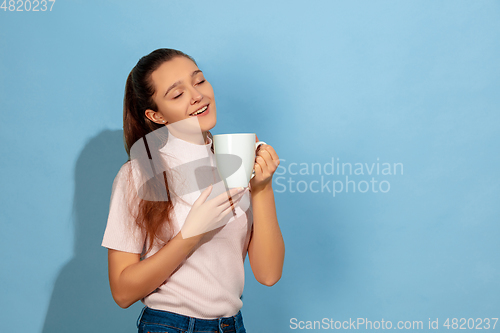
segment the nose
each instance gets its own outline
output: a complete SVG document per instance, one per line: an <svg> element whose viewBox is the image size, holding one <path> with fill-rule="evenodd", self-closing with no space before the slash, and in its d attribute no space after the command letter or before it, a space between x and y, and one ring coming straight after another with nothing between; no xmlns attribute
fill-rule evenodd
<svg viewBox="0 0 500 333"><path fill-rule="evenodd" d="M194 104L199 102L203 99L203 95L195 88L197 87L193 87L192 89L192 93L191 104Z"/></svg>

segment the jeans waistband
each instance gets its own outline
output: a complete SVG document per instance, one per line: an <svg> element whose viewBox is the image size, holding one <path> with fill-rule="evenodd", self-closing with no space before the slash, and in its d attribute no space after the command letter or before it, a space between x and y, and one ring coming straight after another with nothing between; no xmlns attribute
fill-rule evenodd
<svg viewBox="0 0 500 333"><path fill-rule="evenodd" d="M142 312L141 316L139 318L140 323L159 325L169 327L188 332L235 332L238 328L243 326L242 316L240 311L234 316L218 318L219 319L203 319L186 316L166 311L153 309L145 307Z"/></svg>

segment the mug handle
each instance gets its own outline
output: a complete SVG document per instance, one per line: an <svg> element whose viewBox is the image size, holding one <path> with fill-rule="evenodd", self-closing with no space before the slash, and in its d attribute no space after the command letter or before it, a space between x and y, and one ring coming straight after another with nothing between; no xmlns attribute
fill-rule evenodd
<svg viewBox="0 0 500 333"><path fill-rule="evenodd" d="M256 143L255 145L255 149L256 151L258 147L263 144L267 144L264 141L260 141ZM252 174L250 179L253 179L255 175L255 169L254 171L253 169Z"/></svg>

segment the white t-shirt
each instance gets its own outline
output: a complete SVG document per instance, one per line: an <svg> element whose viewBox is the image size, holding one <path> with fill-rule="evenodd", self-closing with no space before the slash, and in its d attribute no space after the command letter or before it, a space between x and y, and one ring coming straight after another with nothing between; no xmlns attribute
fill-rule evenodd
<svg viewBox="0 0 500 333"><path fill-rule="evenodd" d="M250 202L250 195L248 190L235 209L236 217L230 212L231 217L226 225L208 232L193 251L180 265L168 279L152 293L141 301L150 308L173 312L188 316L209 319L235 315L242 306L241 297L244 285L244 264L252 227L252 212ZM198 198L204 188L214 182L212 193L222 193L225 189L217 173L214 155L211 150L211 141L205 145L197 145L176 137L169 133L167 145L159 149L158 156L165 159L169 167L174 168L180 166L197 167L191 172L200 189L181 195L182 200L174 200L173 235L178 233L184 222L193 202ZM108 219L102 245L107 248L132 253L144 253L145 237L135 223L134 219L127 206L127 184L126 177L128 169L135 164L133 160L124 164L114 180ZM153 256L164 244L159 243L145 257ZM138 207L131 207L133 211Z"/></svg>

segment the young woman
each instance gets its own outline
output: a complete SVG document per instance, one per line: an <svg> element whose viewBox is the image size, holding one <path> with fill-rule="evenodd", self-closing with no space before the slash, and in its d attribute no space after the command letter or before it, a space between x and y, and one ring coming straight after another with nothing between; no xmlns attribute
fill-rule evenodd
<svg viewBox="0 0 500 333"><path fill-rule="evenodd" d="M124 140L129 159L122 167L114 181L107 226L102 245L108 249L109 278L112 295L118 305L125 309L140 299L146 305L138 321L139 332L245 332L240 311L244 279L243 263L247 253L255 278L262 284L272 286L280 279L284 260L284 244L277 219L271 179L280 161L274 149L269 145L261 145L258 150L254 167L255 173L247 188L226 190L215 169L211 130L216 125L216 108L213 89L193 59L180 51L169 49L159 49L140 59L129 75L126 84L124 103Z"/></svg>

